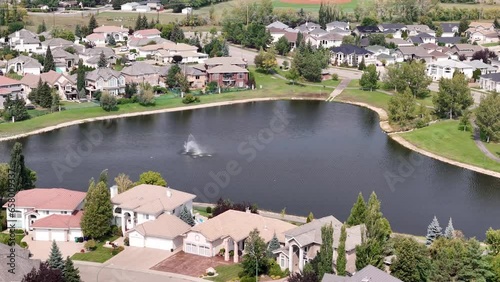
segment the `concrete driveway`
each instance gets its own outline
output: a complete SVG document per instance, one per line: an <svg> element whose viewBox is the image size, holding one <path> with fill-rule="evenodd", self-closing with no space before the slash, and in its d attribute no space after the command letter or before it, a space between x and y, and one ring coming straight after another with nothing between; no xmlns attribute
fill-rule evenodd
<svg viewBox="0 0 500 282"><path fill-rule="evenodd" d="M50 254L50 250L52 245L52 241L32 241L30 235L24 237L22 241L27 243L30 251L33 255L33 259L47 260ZM71 256L76 253L80 252L80 250L84 248L83 243L67 242L56 242L61 252L64 259L68 256L72 257Z"/></svg>
<svg viewBox="0 0 500 282"><path fill-rule="evenodd" d="M105 264L114 266L122 268L138 270L148 270L160 262L168 258L177 253L180 249L173 252L162 250L147 248L133 247L127 246L125 250L121 252L117 255L108 260Z"/></svg>

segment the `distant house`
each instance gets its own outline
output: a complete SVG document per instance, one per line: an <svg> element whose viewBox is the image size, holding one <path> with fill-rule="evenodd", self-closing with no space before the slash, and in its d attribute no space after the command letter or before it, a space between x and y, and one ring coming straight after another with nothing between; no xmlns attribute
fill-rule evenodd
<svg viewBox="0 0 500 282"><path fill-rule="evenodd" d="M428 43L436 43L436 40L434 36L427 33L420 33L415 36L410 36L409 41L415 45L418 45Z"/></svg>
<svg viewBox="0 0 500 282"><path fill-rule="evenodd" d="M330 48L331 54L331 60L334 64L339 65L346 64L349 66L356 66L364 60L365 64L368 65L372 64L376 64L376 56L371 52L365 49L353 45L346 44L336 47Z"/></svg>
<svg viewBox="0 0 500 282"><path fill-rule="evenodd" d="M482 50L482 47L477 45L469 44L455 44L455 45L451 47L451 52L453 52L456 57L465 56L466 60L470 60L475 52Z"/></svg>
<svg viewBox="0 0 500 282"><path fill-rule="evenodd" d="M33 189L20 191L15 195L16 211L7 213L7 221L10 226L14 226L19 229L30 230L34 230L33 240L42 241L74 241L74 238L83 236L80 223L86 193L82 192L59 188L53 188L49 189L41 188L35 188Z"/></svg>
<svg viewBox="0 0 500 282"><path fill-rule="evenodd" d="M333 274L327 273L322 278L321 282L402 282L402 280L398 279L383 271L371 265L368 265L354 274L350 277L344 277Z"/></svg>
<svg viewBox="0 0 500 282"><path fill-rule="evenodd" d="M3 109L3 104L8 95L9 97L14 98L15 98L16 94L23 98L25 98L23 95L23 90L20 82L16 80L8 78L9 77L4 76L0 76L0 108Z"/></svg>
<svg viewBox="0 0 500 282"><path fill-rule="evenodd" d="M137 38L133 37L127 42L127 46L132 49L137 49L137 48L145 46L153 42L156 44L171 43L175 43L171 41L160 37L148 38Z"/></svg>
<svg viewBox="0 0 500 282"><path fill-rule="evenodd" d="M397 47L409 47L414 46L414 44L403 39L399 38L386 38L386 43L388 44L392 43Z"/></svg>
<svg viewBox="0 0 500 282"><path fill-rule="evenodd" d="M193 10L192 7L185 7L187 8L183 8L181 11L182 14L187 15L192 14Z"/></svg>
<svg viewBox="0 0 500 282"><path fill-rule="evenodd" d="M398 24L394 23L396 24L379 24L378 26L381 31L387 36L388 35L392 35L394 39L395 38L401 38L402 36L402 31L405 30L406 30L406 26L402 24Z"/></svg>
<svg viewBox="0 0 500 282"><path fill-rule="evenodd" d="M45 54L47 50L47 48L50 46L52 52L55 48L60 47L63 49L72 48L76 50L76 51L80 51L84 48L82 45L76 44L73 42L60 38L55 38L51 39L48 39L41 43L42 47L42 49L39 53Z"/></svg>
<svg viewBox="0 0 500 282"><path fill-rule="evenodd" d="M274 21L274 22L266 26L266 29L272 28L283 29L289 28L289 26L279 21Z"/></svg>
<svg viewBox="0 0 500 282"><path fill-rule="evenodd" d="M325 33L320 33L319 35L315 35L312 33L320 29L317 29L305 36L305 41L307 42L311 42L312 45L318 47L321 45L325 48L337 47L341 45L344 36L336 33L330 33L325 31Z"/></svg>
<svg viewBox="0 0 500 282"><path fill-rule="evenodd" d="M307 22L295 28L295 30L299 31L302 33L308 33L313 30L321 27L320 25L313 22Z"/></svg>
<svg viewBox="0 0 500 282"><path fill-rule="evenodd" d="M354 30L353 32L358 36L363 37L370 36L368 35L382 33L382 30L377 26L357 26Z"/></svg>
<svg viewBox="0 0 500 282"><path fill-rule="evenodd" d="M9 40L9 44L11 48L20 52L36 52L37 49L41 49L41 43L36 33L30 31L25 29L20 30L13 33L8 36Z"/></svg>
<svg viewBox="0 0 500 282"><path fill-rule="evenodd" d="M426 33L430 35L435 36L436 35L435 31L431 29L426 25L406 25L406 28L408 32L408 36L415 36L419 34L420 33Z"/></svg>
<svg viewBox="0 0 500 282"><path fill-rule="evenodd" d="M276 43L280 38L284 36L286 31L283 29L272 27L267 28L267 29L270 34L272 38L272 43Z"/></svg>
<svg viewBox="0 0 500 282"><path fill-rule="evenodd" d="M72 68L78 63L79 57L75 54L70 53L66 51L61 47L59 47L52 50L51 50L54 60L56 68L56 71L61 73L69 71Z"/></svg>
<svg viewBox="0 0 500 282"><path fill-rule="evenodd" d="M283 247L273 252L276 257L278 265L283 269L288 269L290 273L303 271L304 265L315 258L322 245L321 228L326 225L331 224L333 228L333 249L334 266L336 261L342 223L333 216L327 216L288 230L283 233L285 238ZM362 241L362 235L363 229L361 225L357 225L346 229L347 236L346 243L346 253L347 265L346 269L348 273L354 273L356 269L355 264L356 257L355 250L356 246L360 245Z"/></svg>
<svg viewBox="0 0 500 282"><path fill-rule="evenodd" d="M499 34L497 31L483 30L478 30L476 31L472 31L468 33L469 39L471 42L488 43L496 43L500 41Z"/></svg>
<svg viewBox="0 0 500 282"><path fill-rule="evenodd" d="M121 5L121 10L124 11L133 11L135 10L138 5L139 7L139 3L135 2L129 2L131 3L126 3Z"/></svg>
<svg viewBox="0 0 500 282"><path fill-rule="evenodd" d="M98 27L93 30L93 33L98 34L103 34L104 36L105 41L107 42L110 36L114 37L115 41L126 41L128 38L128 31L130 31L126 28L115 26L103 26L105 25Z"/></svg>
<svg viewBox="0 0 500 282"><path fill-rule="evenodd" d="M157 67L150 64L143 62L136 62L131 65L126 67L121 71L125 78L125 83L138 83L136 84L144 83L148 83L153 86L160 85L160 76Z"/></svg>
<svg viewBox="0 0 500 282"><path fill-rule="evenodd" d="M471 66L463 62L458 61L454 60L444 60L442 61L438 61L427 64L427 75L432 77L433 80L439 80L442 78L451 79L455 71L462 72L468 79L472 78L473 72L475 69Z"/></svg>
<svg viewBox="0 0 500 282"><path fill-rule="evenodd" d="M19 55L19 56L8 61L7 61L4 73L7 73L11 71L11 70L20 75L31 74L39 75L41 73L42 65L35 59L27 56L21 55Z"/></svg>
<svg viewBox="0 0 500 282"><path fill-rule="evenodd" d="M455 37L459 32L459 23L442 23L440 24L443 32L441 36L442 37Z"/></svg>
<svg viewBox="0 0 500 282"><path fill-rule="evenodd" d="M495 29L493 22L472 22L469 24L469 28L466 31L466 33L470 33L469 32L482 30L487 31L494 31Z"/></svg>
<svg viewBox="0 0 500 282"><path fill-rule="evenodd" d="M493 66L489 64L484 63L482 60L473 60L463 62L470 66L475 70L480 70L482 75L488 74L495 73L498 71L498 68Z"/></svg>
<svg viewBox="0 0 500 282"><path fill-rule="evenodd" d="M331 32L329 31L333 31L337 29L339 30L350 31L350 29L349 22L334 21L327 24L326 25L326 31Z"/></svg>
<svg viewBox="0 0 500 282"><path fill-rule="evenodd" d="M396 51L396 55L398 62L410 60L417 59L423 60L427 62L432 62L432 56L429 51L422 47L418 46L414 46L410 47L399 47Z"/></svg>
<svg viewBox="0 0 500 282"><path fill-rule="evenodd" d="M246 68L247 66L247 62L243 59L240 57L215 57L207 59L204 63L206 70L217 66L226 65L234 65L238 66L242 68Z"/></svg>
<svg viewBox="0 0 500 282"><path fill-rule="evenodd" d="M119 72L108 68L98 68L95 70L87 73L85 78L86 84L86 89L89 93L91 95L97 91L108 91L112 95L117 95L125 93L125 76Z"/></svg>
<svg viewBox="0 0 500 282"><path fill-rule="evenodd" d="M195 52L199 49L195 46L190 45L183 43L176 43L169 41L164 43L158 44L148 45L140 47L137 48L140 57L144 57L151 56L155 55L156 52L160 50L164 50L166 51L173 56L175 53L188 51Z"/></svg>
<svg viewBox="0 0 500 282"><path fill-rule="evenodd" d="M113 50L113 49L106 47L96 47L92 48L85 48L83 49L79 52L79 56L82 60L84 65L89 66L87 67L97 68L101 53L103 53L105 56L109 64L114 64L116 61L116 55Z"/></svg>
<svg viewBox="0 0 500 282"><path fill-rule="evenodd" d="M28 74L23 77L20 82L23 86L25 95L28 95L32 90L32 89L37 87L40 79L43 82L47 82L48 85L53 88L57 91L61 99L66 100L72 100L78 98L77 94L76 77L59 73L52 70L51 71L37 75Z"/></svg>
<svg viewBox="0 0 500 282"><path fill-rule="evenodd" d="M38 259L31 259L31 254L29 250L23 248L18 245L11 246L1 243L0 244L0 265L2 265L2 269L3 273L1 277L0 276L0 281L4 282L13 281L22 281L25 275L26 275L32 271L32 269L38 270L42 261ZM7 268L11 262L11 259L15 261L15 270L11 272L8 271Z"/></svg>
<svg viewBox="0 0 500 282"><path fill-rule="evenodd" d="M147 5L139 5L135 7L135 10L138 12L142 13L146 12L150 12L151 11L151 7Z"/></svg>
<svg viewBox="0 0 500 282"><path fill-rule="evenodd" d="M149 39L158 38L160 37L161 33L158 29L146 29L144 30L139 30L134 32L133 35L134 38L145 38Z"/></svg>
<svg viewBox="0 0 500 282"><path fill-rule="evenodd" d="M437 37L436 39L437 43L443 45L447 47L451 47L456 44L460 43L460 42L462 38L460 37Z"/></svg>
<svg viewBox="0 0 500 282"><path fill-rule="evenodd" d="M184 252L207 257L213 257L220 253L221 249L224 249L224 261L230 261L230 252L234 253L233 260L236 264L244 252L251 251L246 249L245 239L248 237L250 232L256 229L260 232L260 237L267 243L276 235L279 241L283 244L285 239L284 233L296 226L287 222L276 219L265 217L258 214L233 210L229 210L221 214L208 220L194 226L185 236L183 246Z"/></svg>
<svg viewBox="0 0 500 282"><path fill-rule="evenodd" d="M500 92L500 73L489 73L491 74L487 74L480 76L479 82L480 88L485 90L488 91L493 91Z"/></svg>
<svg viewBox="0 0 500 282"><path fill-rule="evenodd" d="M103 47L106 45L107 39L105 35L106 34L98 33L93 33L89 35L87 35L83 41L92 43L95 45L93 46Z"/></svg>

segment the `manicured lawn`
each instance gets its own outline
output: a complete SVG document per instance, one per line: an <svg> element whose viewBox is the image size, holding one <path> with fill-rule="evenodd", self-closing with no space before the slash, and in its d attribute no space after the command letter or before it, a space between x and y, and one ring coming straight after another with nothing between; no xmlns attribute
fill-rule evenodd
<svg viewBox="0 0 500 282"><path fill-rule="evenodd" d="M202 216L208 217L212 215L211 213L207 213L205 207L193 207L194 212L197 212Z"/></svg>
<svg viewBox="0 0 500 282"><path fill-rule="evenodd" d="M500 143L494 143L492 142L488 143L484 142L485 145L489 151L495 155L495 156L500 157Z"/></svg>
<svg viewBox="0 0 500 282"><path fill-rule="evenodd" d="M217 271L218 275L215 277L205 278L208 280L219 282L233 281L238 280L238 273L242 271L243 269L240 264L234 264L230 265L223 265L215 267L216 272Z"/></svg>
<svg viewBox="0 0 500 282"><path fill-rule="evenodd" d="M2 233L0 233L0 242L8 242L9 238L10 238L10 234ZM20 245L21 241L25 236L24 234L16 234L15 239L17 245Z"/></svg>
<svg viewBox="0 0 500 282"><path fill-rule="evenodd" d="M93 102L81 102L83 103L67 101L62 101L61 104L62 107L66 108L66 110L73 109L86 108L95 107L99 107L101 106L97 103Z"/></svg>
<svg viewBox="0 0 500 282"><path fill-rule="evenodd" d="M434 107L434 105L432 101L434 96L438 95L437 94L437 92L431 91L430 95L427 97L423 99L417 98L416 101L418 103L424 104L425 106L429 106Z"/></svg>
<svg viewBox="0 0 500 282"><path fill-rule="evenodd" d="M106 241L110 241L110 242L115 240L119 237L117 236L112 236L114 237L107 238L96 244L97 246L96 250L90 252L82 253L76 253L70 258L74 260L86 261L102 263L108 260L112 257L113 257L112 252L112 248L109 248L103 247Z"/></svg>
<svg viewBox="0 0 500 282"><path fill-rule="evenodd" d="M491 42L493 43L489 43L481 44L481 46L486 47L490 47L497 46L500 44L497 42Z"/></svg>
<svg viewBox="0 0 500 282"><path fill-rule="evenodd" d="M359 83L359 79L354 79L352 80L351 80L347 86L348 87L354 87L358 88L360 87Z"/></svg>
<svg viewBox="0 0 500 282"><path fill-rule="evenodd" d="M309 82L305 81L302 83L315 85L319 86L336 87L340 84L340 80L336 80L329 79L319 82ZM288 70L286 71L279 69L276 72L280 75L284 77L286 77ZM332 88L331 90L333 90Z"/></svg>
<svg viewBox="0 0 500 282"><path fill-rule="evenodd" d="M387 110L389 100L390 100L391 96L377 91L366 91L358 89L346 89L338 96L337 96L335 100L346 101L359 102L364 103Z"/></svg>
<svg viewBox="0 0 500 282"><path fill-rule="evenodd" d="M401 136L413 144L425 150L453 160L473 165L487 169L500 172L500 164L490 159L478 149L473 140L471 132L465 132L458 129L459 121L441 121L424 128L415 130L411 132L401 134ZM500 145L493 145L492 147L497 148L496 151L500 151Z"/></svg>

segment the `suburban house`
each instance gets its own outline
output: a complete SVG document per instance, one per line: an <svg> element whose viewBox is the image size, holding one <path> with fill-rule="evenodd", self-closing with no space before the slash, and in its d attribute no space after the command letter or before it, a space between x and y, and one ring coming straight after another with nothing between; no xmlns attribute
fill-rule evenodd
<svg viewBox="0 0 500 282"><path fill-rule="evenodd" d="M70 53L65 50L61 47L58 47L51 50L54 60L54 62L56 67L56 71L62 73L66 72L70 70L76 65L78 64L79 57L75 54Z"/></svg>
<svg viewBox="0 0 500 282"><path fill-rule="evenodd" d="M350 29L349 22L333 21L334 22L327 23L326 26L326 31L330 32L331 31L340 30L349 31L350 33Z"/></svg>
<svg viewBox="0 0 500 282"><path fill-rule="evenodd" d="M267 29L271 28L284 29L289 28L289 26L279 21L274 21L274 22L266 26Z"/></svg>
<svg viewBox="0 0 500 282"><path fill-rule="evenodd" d="M325 48L337 47L341 45L344 35L339 34L337 33L329 32L323 33L319 35L314 35L313 33L320 29L316 29L308 35L305 36L305 41L307 42L311 42L311 45L318 47L321 45Z"/></svg>
<svg viewBox="0 0 500 282"><path fill-rule="evenodd" d="M401 38L386 38L386 43L388 44L393 43L395 47L399 48L400 47L410 47L415 45L412 43Z"/></svg>
<svg viewBox="0 0 500 282"><path fill-rule="evenodd" d="M114 64L116 61L116 55L113 50L113 49L106 47L95 47L93 48L84 48L79 52L79 56L82 60L84 65L95 68L99 67L98 66L98 62L100 58L100 54L103 52L108 62L109 63Z"/></svg>
<svg viewBox="0 0 500 282"><path fill-rule="evenodd" d="M192 201L196 196L192 194L170 188L155 185L141 184L126 191L118 194L118 187L114 186L110 188L111 200L113 207L114 224L121 227L124 234L141 224L150 221L156 221L163 214L168 215L179 216L180 210L185 206L191 213L192 209ZM130 238L132 244L141 244ZM164 221L171 221L171 219L165 218Z"/></svg>
<svg viewBox="0 0 500 282"><path fill-rule="evenodd" d="M52 39L49 39L42 42L43 55L46 51L50 45L51 51L58 47L62 47L64 49L71 47L75 49L76 50L82 50L83 46L75 44L73 42L60 38L56 38Z"/></svg>
<svg viewBox="0 0 500 282"><path fill-rule="evenodd" d="M436 39L434 36L427 33L423 32L409 38L409 42L413 43L414 45L418 45L428 43L436 43Z"/></svg>
<svg viewBox="0 0 500 282"><path fill-rule="evenodd" d="M2 266L2 271L6 271L0 276L0 282L22 281L25 275L31 272L33 268L38 271L42 260L36 259L30 259L31 254L29 250L23 248L16 244L15 246L11 246L1 243L0 244L0 263ZM15 264L15 271L11 272L7 272L7 267L11 262L11 254L14 254Z"/></svg>
<svg viewBox="0 0 500 282"><path fill-rule="evenodd" d="M499 33L497 31L483 30L478 30L474 31L468 32L468 37L470 41L471 42L488 43L495 43L500 41L499 37Z"/></svg>
<svg viewBox="0 0 500 282"><path fill-rule="evenodd" d="M383 33L382 32L378 26L357 26L354 30L353 32L357 35L361 37L365 37L371 34Z"/></svg>
<svg viewBox="0 0 500 282"><path fill-rule="evenodd" d="M0 108L3 108L3 104L7 96L9 96L14 99L16 95L20 95L22 98L22 92L23 90L20 82L16 80L9 78L5 76L0 76Z"/></svg>
<svg viewBox="0 0 500 282"><path fill-rule="evenodd" d="M108 91L112 95L117 95L121 94L125 92L125 76L119 72L108 68L98 68L95 70L87 73L85 79L86 85L86 89L89 93L91 95L98 90L103 91Z"/></svg>
<svg viewBox="0 0 500 282"><path fill-rule="evenodd" d="M11 48L20 52L34 52L41 49L41 43L36 33L30 31L25 29L20 30L13 33L8 36L9 40L9 44Z"/></svg>
<svg viewBox="0 0 500 282"><path fill-rule="evenodd" d="M460 42L462 38L460 37L437 37L436 40L437 43L443 45L447 47L451 47L456 44L460 43Z"/></svg>
<svg viewBox="0 0 500 282"><path fill-rule="evenodd" d="M161 32L157 29L146 29L144 30L139 30L134 32L133 35L134 38L147 38L145 39L159 38L161 34Z"/></svg>
<svg viewBox="0 0 500 282"><path fill-rule="evenodd" d="M495 91L500 92L500 73L490 73L492 74L487 74L480 76L479 83L480 88L485 90L488 91Z"/></svg>
<svg viewBox="0 0 500 282"><path fill-rule="evenodd" d="M139 3L135 2L130 2L128 3L122 4L121 6L121 10L124 11L133 11L135 10L138 5L139 7Z"/></svg>
<svg viewBox="0 0 500 282"><path fill-rule="evenodd" d="M455 71L462 72L468 79L472 78L473 72L475 69L469 65L464 62L448 59L449 60L438 61L427 64L427 75L431 77L434 80L439 80L443 78L451 79Z"/></svg>
<svg viewBox="0 0 500 282"><path fill-rule="evenodd" d="M345 44L337 47L330 48L331 52L331 60L335 66L336 65L346 64L349 66L357 66L364 59L365 65L376 64L376 56L371 52L367 50L353 45Z"/></svg>
<svg viewBox="0 0 500 282"><path fill-rule="evenodd" d="M138 12L142 13L149 12L151 11L151 7L147 5L139 5L135 7L135 10Z"/></svg>
<svg viewBox="0 0 500 282"><path fill-rule="evenodd" d="M71 100L77 98L76 81L76 77L68 75L59 73L52 70L38 76L38 75L27 74L20 81L24 89L24 94L27 95L32 91L32 89L37 87L40 79L42 82L46 82L50 87L55 88L62 100Z"/></svg>
<svg viewBox="0 0 500 282"><path fill-rule="evenodd" d="M242 88L248 86L249 71L245 68L235 65L228 64L221 65L207 69L206 73L208 74L207 80L207 84L213 81L217 82L218 86L224 88L231 87L235 87Z"/></svg>
<svg viewBox="0 0 500 282"><path fill-rule="evenodd" d="M459 23L440 23L442 30L443 31L441 36L444 37L455 37L459 32Z"/></svg>
<svg viewBox="0 0 500 282"><path fill-rule="evenodd" d="M415 36L419 34L420 33L426 33L431 35L434 36L436 35L435 31L431 29L426 25L406 25L406 28L408 32L408 36Z"/></svg>
<svg viewBox="0 0 500 282"><path fill-rule="evenodd" d="M296 30L302 33L308 33L313 30L321 27L320 25L313 22L307 22L295 28L295 30Z"/></svg>
<svg viewBox="0 0 500 282"><path fill-rule="evenodd" d="M149 56L154 56L159 55L162 59L157 59L165 63L170 62L174 56L178 55L182 56L182 63L194 62L208 58L208 55L201 53L197 53L198 47L190 45L183 43L165 42L165 43L150 45L139 47L138 46L139 56L145 58Z"/></svg>
<svg viewBox="0 0 500 282"><path fill-rule="evenodd" d="M493 73L496 73L498 70L498 68L493 66L489 64L484 63L482 60L473 60L463 62L470 66L475 70L479 70L481 71L481 75Z"/></svg>
<svg viewBox="0 0 500 282"><path fill-rule="evenodd" d="M127 41L128 39L128 31L130 31L126 28L115 26L104 26L104 25L94 29L93 32L95 34L103 34L106 42L110 36L114 37L115 41Z"/></svg>
<svg viewBox="0 0 500 282"><path fill-rule="evenodd" d="M86 42L92 43L94 46L103 47L106 45L107 39L106 35L102 33L93 33L91 34L86 36L84 40Z"/></svg>
<svg viewBox="0 0 500 282"><path fill-rule="evenodd" d="M385 272L371 265L367 265L367 266L360 270L350 277L346 277L338 276L334 274L325 273L321 281L322 282L402 282L400 279L396 278Z"/></svg>
<svg viewBox="0 0 500 282"><path fill-rule="evenodd" d="M465 32L467 35L475 31L487 31L491 32L495 31L495 27L493 23L491 22L471 22L469 25L469 27Z"/></svg>
<svg viewBox="0 0 500 282"><path fill-rule="evenodd" d="M451 52L458 58L461 56L465 56L466 60L470 60L475 52L482 50L482 47L478 45L468 44L455 44L455 45L451 47Z"/></svg>
<svg viewBox="0 0 500 282"><path fill-rule="evenodd" d="M41 73L42 65L35 59L27 56L21 55L19 55L19 56L8 61L7 62L3 73L7 73L11 71L11 70L20 75L31 74L38 75Z"/></svg>
<svg viewBox="0 0 500 282"><path fill-rule="evenodd" d="M189 64L194 63L199 64L203 63L207 58L208 60L208 55L204 53L200 53L195 51L181 51L167 50L161 49L153 53L156 61L165 64L174 63L174 56L179 56L183 59L178 63L185 64Z"/></svg>
<svg viewBox="0 0 500 282"><path fill-rule="evenodd" d="M207 79L206 70L204 66L205 65L188 65L190 66L185 66L185 67L184 71L190 88L201 88L205 87L207 83Z"/></svg>
<svg viewBox="0 0 500 282"><path fill-rule="evenodd" d="M267 244L275 235L281 244L285 242L284 232L296 227L293 224L276 219L265 217L258 214L233 210L228 210L220 215L198 224L191 228L192 229L185 234L183 251L187 253L208 257L212 257L222 252L224 256L225 261L229 261L232 252L234 262L237 263L240 257L245 251L245 240L249 235L250 232L256 229L260 232L260 236Z"/></svg>
<svg viewBox="0 0 500 282"><path fill-rule="evenodd" d="M393 38L402 38L402 31L405 30L406 30L406 26L402 24L392 23L389 23L385 24L379 24L378 26L381 31L386 35L392 34Z"/></svg>
<svg viewBox="0 0 500 282"><path fill-rule="evenodd" d="M271 36L272 38L272 43L276 43L280 38L284 36L286 31L284 29L273 27L268 27L267 30Z"/></svg>
<svg viewBox="0 0 500 282"><path fill-rule="evenodd" d="M127 46L133 49L140 47L145 46L152 42L155 42L155 44L171 43L175 43L171 41L160 37L150 38L136 38L132 37L127 43Z"/></svg>
<svg viewBox="0 0 500 282"><path fill-rule="evenodd" d="M292 229L285 231L285 246L272 252L277 256L277 261L282 269L288 269L291 273L303 270L304 265L314 259L322 244L321 229L323 226L331 224L333 228L333 246L334 250L333 255L335 265L337 255L337 251L339 243L342 224L339 220L332 216L327 216L310 222ZM347 265L346 270L351 274L355 272L355 259L356 261L355 247L361 244L362 240L362 235L363 229L361 225L357 225L346 229L347 236L346 241L346 251Z"/></svg>
<svg viewBox="0 0 500 282"><path fill-rule="evenodd" d="M42 241L74 241L74 237L82 237L82 231L80 227L80 221L86 193L60 188L36 188L28 190L23 190L18 192L15 197L16 211L7 213L7 223L14 226L19 229L29 230L33 230L32 236L33 240ZM3 207L7 207L8 202Z"/></svg>
<svg viewBox="0 0 500 282"><path fill-rule="evenodd" d="M131 65L124 68L121 72L124 75L126 83L138 83L136 84L144 83L148 83L153 86L160 85L160 76L156 67L150 64L143 62L136 62Z"/></svg>

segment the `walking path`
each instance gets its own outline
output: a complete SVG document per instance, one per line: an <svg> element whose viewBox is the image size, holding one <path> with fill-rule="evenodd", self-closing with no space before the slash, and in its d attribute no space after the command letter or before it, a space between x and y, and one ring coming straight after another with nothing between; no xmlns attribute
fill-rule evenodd
<svg viewBox="0 0 500 282"><path fill-rule="evenodd" d="M480 132L479 128L475 123L472 119L471 121L474 131L474 141L476 145L479 149L481 151L489 158L495 161L500 163L500 157L496 156L490 151L487 149L483 143L480 138Z"/></svg>
<svg viewBox="0 0 500 282"><path fill-rule="evenodd" d="M336 96L337 96L343 92L343 91L347 86L350 83L351 79L347 78L343 80L342 80L340 84L332 91L330 95L326 100L326 101L330 102L334 100Z"/></svg>

